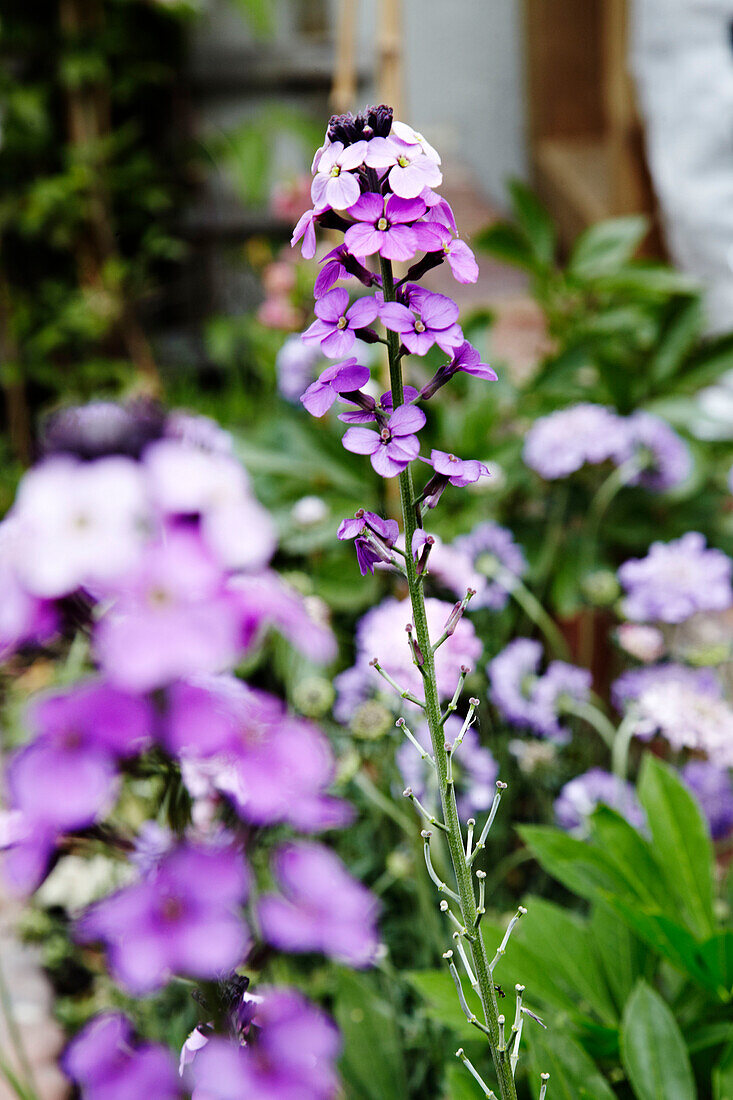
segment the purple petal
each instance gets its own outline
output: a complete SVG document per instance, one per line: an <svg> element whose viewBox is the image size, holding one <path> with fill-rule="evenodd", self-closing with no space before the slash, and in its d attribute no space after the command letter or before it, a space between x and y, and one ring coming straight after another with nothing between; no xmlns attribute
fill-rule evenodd
<svg viewBox="0 0 733 1100"><path fill-rule="evenodd" d="M420 311L422 319L429 329L445 329L455 324L459 315L459 308L456 302L444 295L431 293L425 297L421 305Z"/></svg>
<svg viewBox="0 0 733 1100"><path fill-rule="evenodd" d="M395 195L391 195L388 199L386 205L386 217L391 224L413 222L422 216L426 211L426 206L422 198L404 199Z"/></svg>
<svg viewBox="0 0 733 1100"><path fill-rule="evenodd" d="M435 223L431 224L424 222L418 222L413 227L418 247L425 252L437 252L443 250L450 240L450 236L447 231Z"/></svg>
<svg viewBox="0 0 733 1100"><path fill-rule="evenodd" d="M372 192L368 192L360 196L358 200L347 212L358 221L363 222L375 222L382 216L384 209L384 201L381 195Z"/></svg>
<svg viewBox="0 0 733 1100"><path fill-rule="evenodd" d="M380 250L382 256L386 259L402 262L412 259L417 249L417 243L415 235L411 228L400 225L396 225L383 235L383 239Z"/></svg>
<svg viewBox="0 0 733 1100"><path fill-rule="evenodd" d="M376 137L371 139L368 143L365 161L366 165L373 168L380 169L394 165L398 154L398 147L394 140L390 138Z"/></svg>
<svg viewBox="0 0 733 1100"><path fill-rule="evenodd" d="M344 315L348 307L349 301L349 294L344 288L336 288L325 294L316 304L314 308L316 316L322 320L333 324L337 323L340 317Z"/></svg>
<svg viewBox="0 0 733 1100"><path fill-rule="evenodd" d="M344 239L346 244L353 255L360 258L372 255L381 249L386 233L375 229L373 225L362 222L352 226L346 231Z"/></svg>
<svg viewBox="0 0 733 1100"><path fill-rule="evenodd" d="M307 210L298 221L294 229L291 239L291 248L303 237L302 253L303 257L310 260L315 255L316 247L316 237L314 223L314 212L311 210Z"/></svg>
<svg viewBox="0 0 733 1100"><path fill-rule="evenodd" d="M410 331L414 329L414 317L411 311L405 306L395 302L383 304L379 311L379 316L384 326L392 331L403 333Z"/></svg>
<svg viewBox="0 0 733 1100"><path fill-rule="evenodd" d="M347 147L338 156L337 161L340 167L345 170L352 170L362 165L366 156L368 147L366 140L358 141Z"/></svg>
<svg viewBox="0 0 733 1100"><path fill-rule="evenodd" d="M315 417L322 417L330 409L336 398L335 392L329 385L325 385L318 380L311 384L301 396L300 400L308 412Z"/></svg>
<svg viewBox="0 0 733 1100"><path fill-rule="evenodd" d="M351 329L366 327L374 321L378 314L378 306L376 300L371 295L357 299L347 312L346 316Z"/></svg>
<svg viewBox="0 0 733 1100"><path fill-rule="evenodd" d="M426 354L436 341L436 334L428 330L419 334L412 329L402 332L402 341L410 352L416 355L421 356Z"/></svg>
<svg viewBox="0 0 733 1100"><path fill-rule="evenodd" d="M379 475L386 478L395 476L404 470L410 459L403 460L401 456L398 458L393 458L388 451L387 446L380 446L376 452L371 456L371 462L374 469Z"/></svg>
<svg viewBox="0 0 733 1100"><path fill-rule="evenodd" d="M332 390L339 394L352 392L358 390L369 381L370 375L369 368L354 361L353 363L345 364L338 371L336 377L332 380L331 385Z"/></svg>
<svg viewBox="0 0 733 1100"><path fill-rule="evenodd" d="M314 286L314 296L317 300L323 297L334 285L340 279L345 279L351 277L341 262L337 259L329 262L323 267L316 278Z"/></svg>
<svg viewBox="0 0 733 1100"><path fill-rule="evenodd" d="M361 194L359 183L355 176L346 171L337 176L329 177L325 190L325 200L334 210L344 210L355 204Z"/></svg>
<svg viewBox="0 0 733 1100"><path fill-rule="evenodd" d="M355 339L353 331L349 327L341 329L331 329L330 334L322 340L321 346L324 353L331 358L338 358L345 355L352 349Z"/></svg>
<svg viewBox="0 0 733 1100"><path fill-rule="evenodd" d="M358 427L352 427L347 430L344 435L342 441L344 447L352 453L367 455L373 454L381 445L381 440L379 435L374 431L369 429Z"/></svg>
<svg viewBox="0 0 733 1100"><path fill-rule="evenodd" d="M424 412L416 406L404 404L397 407L389 418L388 425L391 433L399 436L411 434L418 431L425 425L426 419Z"/></svg>
<svg viewBox="0 0 733 1100"><path fill-rule="evenodd" d="M359 518L345 518L340 524L337 533L338 540L349 540L356 537L363 531L365 524L363 517Z"/></svg>
<svg viewBox="0 0 733 1100"><path fill-rule="evenodd" d="M455 278L460 284L471 284L477 281L479 273L479 268L472 251L464 241L457 239L450 244L447 254L448 263Z"/></svg>
<svg viewBox="0 0 733 1100"><path fill-rule="evenodd" d="M333 330L333 325L323 320L317 319L301 334L301 340L306 344L318 344Z"/></svg>
<svg viewBox="0 0 733 1100"><path fill-rule="evenodd" d="M452 355L456 348L460 346L464 339L463 331L459 325L455 324L444 330L439 331L435 333L435 340L439 347L448 354Z"/></svg>

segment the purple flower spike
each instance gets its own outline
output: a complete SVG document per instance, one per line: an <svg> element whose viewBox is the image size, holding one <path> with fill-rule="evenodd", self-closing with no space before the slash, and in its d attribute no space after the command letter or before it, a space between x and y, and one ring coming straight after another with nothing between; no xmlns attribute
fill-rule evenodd
<svg viewBox="0 0 733 1100"><path fill-rule="evenodd" d="M349 309L349 293L341 287L329 291L315 303L315 311L317 318L301 336L305 343L320 344L322 351L332 359L348 354L354 344L356 331L369 325L377 318L378 308L375 298L367 297L357 299Z"/></svg>
<svg viewBox="0 0 733 1100"><path fill-rule="evenodd" d="M386 259L405 262L413 257L418 246L416 235L408 223L415 222L426 210L424 202L418 198L407 200L391 194L385 202L381 195L368 193L361 196L348 213L359 223L346 230L345 244L355 256L364 257L378 253Z"/></svg>
<svg viewBox="0 0 733 1100"><path fill-rule="evenodd" d="M360 186L358 180L350 171L362 165L367 149L367 142L359 141L345 148L341 142L334 142L326 147L319 160L317 172L312 182L311 195L315 206L329 206L336 210L343 210L354 205L360 196Z"/></svg>
<svg viewBox="0 0 733 1100"><path fill-rule="evenodd" d="M355 539L355 546L359 568L362 576L368 572L373 574L375 565L381 562L390 562L392 558L389 552L394 545L399 535L399 527L396 521L383 519L374 513L360 509L353 519L344 519L340 525L337 534L339 540Z"/></svg>
<svg viewBox="0 0 733 1100"><path fill-rule="evenodd" d="M153 1097L157 1100L174 1100L182 1094L170 1053L158 1044L134 1044L131 1023L124 1016L110 1013L94 1017L71 1042L62 1056L61 1065L66 1075L80 1087L84 1100L138 1100L143 1096Z"/></svg>
<svg viewBox="0 0 733 1100"><path fill-rule="evenodd" d="M308 387L300 399L307 411L316 417L321 417L327 412L339 395L349 395L356 392L369 380L370 374L369 368L360 364L353 357L343 362L331 365L322 372L317 380Z"/></svg>
<svg viewBox="0 0 733 1100"><path fill-rule="evenodd" d="M318 952L351 966L361 968L373 964L378 944L376 925L377 902L371 893L348 873L338 857L322 845L300 841L281 847L275 854L273 865L275 876L284 896L266 895L261 899L258 909L259 920L265 939L281 950L289 952Z"/></svg>
<svg viewBox="0 0 733 1100"><path fill-rule="evenodd" d="M423 292L411 299L412 310L396 302L384 304L379 311L382 322L386 328L398 333L404 346L413 354L424 355L435 343L450 355L463 343L463 333L457 322L459 311L457 304L445 295Z"/></svg>
<svg viewBox="0 0 733 1100"><path fill-rule="evenodd" d="M133 995L142 995L151 992L166 982L174 972L212 980L232 970L241 962L247 947L247 934L237 909L247 897L248 875L241 854L233 849L208 848L183 843L164 856L153 873L138 883L123 889L95 905L84 914L78 925L78 936L82 942L101 941L107 945L109 966L113 977Z"/></svg>
<svg viewBox="0 0 733 1100"><path fill-rule="evenodd" d="M355 427L349 428L343 436L343 446L353 453L369 455L374 470L383 477L392 477L400 473L419 454L419 441L415 433L425 425L425 414L413 405L400 405L391 415L382 431L378 433L367 428Z"/></svg>

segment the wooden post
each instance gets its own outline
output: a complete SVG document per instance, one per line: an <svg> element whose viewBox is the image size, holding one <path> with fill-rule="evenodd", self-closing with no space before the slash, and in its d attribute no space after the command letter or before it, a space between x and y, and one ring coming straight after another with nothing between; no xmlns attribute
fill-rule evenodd
<svg viewBox="0 0 733 1100"><path fill-rule="evenodd" d="M357 89L356 67L355 58L358 7L357 0L339 0L335 48L335 62L334 77L330 99L332 110L338 115L354 108Z"/></svg>
<svg viewBox="0 0 733 1100"><path fill-rule="evenodd" d="M403 105L403 59L402 36L402 0L380 0L378 11L377 64L377 88L379 101L393 107L395 116L400 118Z"/></svg>

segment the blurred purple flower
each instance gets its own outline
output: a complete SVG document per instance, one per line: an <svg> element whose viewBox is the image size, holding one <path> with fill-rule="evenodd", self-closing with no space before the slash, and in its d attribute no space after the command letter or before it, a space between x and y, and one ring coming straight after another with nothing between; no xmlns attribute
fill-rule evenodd
<svg viewBox="0 0 733 1100"><path fill-rule="evenodd" d="M410 224L418 219L427 208L420 198L406 200L390 194L386 200L380 195L367 193L362 195L348 212L358 223L346 230L344 241L350 252L357 257L365 257L378 253L386 259L401 262L412 259L418 246L416 236Z"/></svg>
<svg viewBox="0 0 733 1100"><path fill-rule="evenodd" d="M338 396L347 401L351 394L359 390L369 381L370 375L369 368L358 363L357 358L351 358L343 362L329 365L311 385L305 390L300 399L307 411L316 417L321 417L329 410Z"/></svg>
<svg viewBox="0 0 733 1100"><path fill-rule="evenodd" d="M453 759L453 770L459 814L464 818L474 816L490 808L496 791L495 783L498 776L498 765L489 749L481 745L477 729L473 727L466 732L460 748ZM423 802L427 801L431 808L437 808L440 803L434 768L420 757L412 744L405 741L398 747L395 758L405 786L411 787L415 795ZM446 743L453 744L462 726L462 720L453 714L445 722ZM426 724L419 724L412 731L426 751L431 751L430 735Z"/></svg>
<svg viewBox="0 0 733 1100"><path fill-rule="evenodd" d="M459 312L457 304L448 296L422 291L416 300L412 299L410 308L397 302L386 302L379 308L379 316L386 328L399 334L402 343L411 353L422 356L435 344L448 354L452 354L463 344L463 332L457 323Z"/></svg>
<svg viewBox="0 0 733 1100"><path fill-rule="evenodd" d="M92 401L85 404L62 408L50 414L42 423L39 446L42 457L63 454L87 460L91 460L111 455L122 455L138 459L148 443L162 436L167 429L169 419L161 405L149 398L138 398L126 402Z"/></svg>
<svg viewBox="0 0 733 1100"><path fill-rule="evenodd" d="M327 620L328 607L315 597L305 598L274 572L269 571L254 575L240 575L230 580L227 590L236 601L240 616L242 647L247 648L260 638L267 628L274 628L296 648L315 663L324 664L333 660L337 652L336 642Z"/></svg>
<svg viewBox="0 0 733 1100"><path fill-rule="evenodd" d="M712 838L718 840L725 838L733 829L733 785L728 768L721 768L710 762L701 760L690 760L681 770L681 778L695 797L704 816L707 820Z"/></svg>
<svg viewBox="0 0 733 1100"><path fill-rule="evenodd" d="M512 578L523 576L527 570L527 563L522 549L514 540L512 532L496 523L489 521L477 525L469 534L457 537L451 545L469 559L472 567L479 576L474 576L469 582L477 591L470 605L473 609L484 607L499 611L506 605L511 587Z"/></svg>
<svg viewBox="0 0 733 1100"><path fill-rule="evenodd" d="M378 433L370 429L359 427L350 427L345 433L342 441L345 448L353 453L369 455L374 470L383 477L393 477L406 468L419 452L419 441L415 433L425 425L425 414L413 405L401 405L391 414L382 430Z"/></svg>
<svg viewBox="0 0 733 1100"><path fill-rule="evenodd" d="M618 569L618 578L626 593L623 603L624 615L635 621L660 621L670 623L680 623L699 611L718 611L727 609L733 602L733 591L731 587L731 559L720 550L706 548L705 537L697 532L687 532L683 537L667 543L657 542L652 544L646 558L628 560Z"/></svg>
<svg viewBox="0 0 733 1100"><path fill-rule="evenodd" d="M722 698L722 690L720 682L714 670L707 668L696 668L671 662L663 664L627 670L613 682L611 690L612 701L617 710L622 711L632 702L638 700L643 693L651 688L663 688L674 684L683 686L691 691L717 699Z"/></svg>
<svg viewBox="0 0 733 1100"><path fill-rule="evenodd" d="M329 1018L294 990L280 988L263 991L262 1003L258 1005L254 1028L246 1047L221 1039L213 1039L200 1051L188 1072L193 1084L193 1100L240 1100L245 1096L250 1100L333 1100L338 1090L338 1077L335 1064L341 1047L338 1033Z"/></svg>
<svg viewBox="0 0 733 1100"><path fill-rule="evenodd" d="M232 848L203 847L184 842L164 856L158 865L147 877L92 906L77 923L77 938L85 943L99 941L105 943L111 974L132 995L143 995L159 988L175 973L206 979L216 978L240 965L248 944L247 932L238 911L248 892L248 873L241 853Z"/></svg>
<svg viewBox="0 0 733 1100"><path fill-rule="evenodd" d="M272 868L277 883L284 896L267 894L261 898L258 907L258 918L265 939L283 952L318 952L353 967L365 967L373 964L378 946L376 923L378 904L375 897L360 883L350 875L336 855L324 846L311 842L298 841L283 846L274 853Z"/></svg>
<svg viewBox="0 0 733 1100"><path fill-rule="evenodd" d="M139 567L104 592L115 601L102 617L95 630L94 652L108 676L118 686L134 691L147 691L195 673L215 672L235 664L240 650L241 618L236 600L225 587L221 569L195 533L182 530L170 532L164 540L149 545Z"/></svg>
<svg viewBox="0 0 733 1100"><path fill-rule="evenodd" d="M181 410L174 410L166 417L164 437L177 440L190 446L213 454L234 455L234 442L231 433L220 426L217 421L205 415L189 413Z"/></svg>
<svg viewBox="0 0 733 1100"><path fill-rule="evenodd" d="M615 810L639 831L646 827L645 814L638 802L633 786L618 777L599 768L594 768L574 778L564 786L555 804L555 817L560 828L583 836L587 835L589 818L598 805L605 805Z"/></svg>
<svg viewBox="0 0 733 1100"><path fill-rule="evenodd" d="M661 492L674 488L686 481L692 471L692 460L689 448L682 438L661 418L644 411L637 411L626 421L632 452L636 453L644 463L644 468L628 484L638 484L652 491Z"/></svg>
<svg viewBox="0 0 733 1100"><path fill-rule="evenodd" d="M278 392L289 402L297 403L306 387L311 383L317 366L323 362L323 353L319 345L309 346L304 344L299 334L291 334L285 340L278 351L275 360Z"/></svg>
<svg viewBox="0 0 733 1100"><path fill-rule="evenodd" d="M338 358L349 353L354 345L357 330L368 327L377 317L378 307L375 298L370 296L359 298L349 307L349 293L341 287L329 291L317 300L314 308L317 319L306 329L301 338L305 344L319 344L322 353L332 358Z"/></svg>
<svg viewBox="0 0 733 1100"><path fill-rule="evenodd" d="M85 1100L140 1100L143 1096L161 1100L173 1100L182 1094L176 1076L174 1062L168 1050L157 1044L139 1044L134 1042L131 1023L122 1015L109 1013L95 1017L72 1039L62 1056L61 1065L66 1075L78 1085Z"/></svg>
<svg viewBox="0 0 733 1100"><path fill-rule="evenodd" d="M566 741L571 734L560 722L564 701L585 701L590 694L591 678L589 671L560 661L551 662L543 676L539 676L539 670L544 650L541 643L533 639L519 638L511 642L488 665L492 701L507 722L517 727L529 729L537 735L561 742Z"/></svg>
<svg viewBox="0 0 733 1100"><path fill-rule="evenodd" d="M624 420L606 407L585 403L560 410L536 420L526 436L523 453L525 463L546 479L564 478L587 464L598 464L610 460L619 465L628 455L628 433Z"/></svg>

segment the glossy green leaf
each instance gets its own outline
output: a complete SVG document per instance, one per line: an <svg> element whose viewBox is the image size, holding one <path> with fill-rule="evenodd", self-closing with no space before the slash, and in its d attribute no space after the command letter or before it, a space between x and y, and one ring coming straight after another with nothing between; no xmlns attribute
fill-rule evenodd
<svg viewBox="0 0 733 1100"><path fill-rule="evenodd" d="M668 888L663 869L657 861L649 842L617 812L606 806L600 806L591 817L591 837L609 857L627 881L633 883L634 889L641 903L647 908L664 912L673 917L677 915L677 900Z"/></svg>
<svg viewBox="0 0 733 1100"><path fill-rule="evenodd" d="M605 905L599 904L594 907L589 924L593 936L594 946L606 981L620 1013L639 977L643 975L649 958L648 949L619 917Z"/></svg>
<svg viewBox="0 0 733 1100"><path fill-rule="evenodd" d="M673 770L650 754L645 754L638 785L639 797L647 815L655 856L663 868L669 890L679 903L681 915L687 918L691 930L700 937L714 934L716 926L713 908L714 892L712 843L696 802Z"/></svg>
<svg viewBox="0 0 733 1100"><path fill-rule="evenodd" d="M614 1094L599 1069L584 1049L565 1032L556 1030L552 1035L542 1032L533 1036L529 1050L529 1061L532 1069L533 1085L536 1091L540 1073L545 1072L550 1074L551 1100L614 1100Z"/></svg>
<svg viewBox="0 0 733 1100"><path fill-rule="evenodd" d="M547 211L534 193L526 185L516 180L509 184L513 212L518 223L523 230L532 251L538 263L546 267L552 264L557 246L557 236L554 224Z"/></svg>
<svg viewBox="0 0 733 1100"><path fill-rule="evenodd" d="M670 1009L655 990L643 981L639 981L624 1011L621 1035L622 1060L635 1094L638 1100L696 1100L697 1093L687 1050L679 1027Z"/></svg>
<svg viewBox="0 0 733 1100"><path fill-rule="evenodd" d="M595 846L570 836L552 826L524 826L519 828L519 833L545 870L573 892L591 901L601 895L608 893L636 899L637 895L634 887L619 870L610 856Z"/></svg>
<svg viewBox="0 0 733 1100"><path fill-rule="evenodd" d="M403 1100L408 1091L402 1050L403 1046L393 1006L380 994L377 982L373 977L343 970L339 974L335 1005L335 1014L344 1044L341 1065L347 1096L356 1100Z"/></svg>
<svg viewBox="0 0 733 1100"><path fill-rule="evenodd" d="M576 278L587 279L609 275L626 263L633 255L648 230L648 222L644 217L630 216L610 219L590 227L577 240L572 251L568 268L569 274Z"/></svg>

